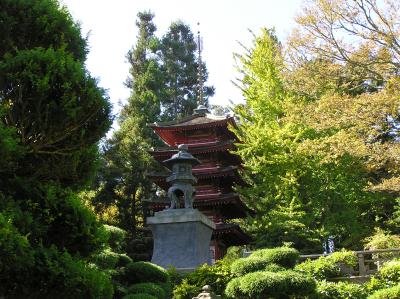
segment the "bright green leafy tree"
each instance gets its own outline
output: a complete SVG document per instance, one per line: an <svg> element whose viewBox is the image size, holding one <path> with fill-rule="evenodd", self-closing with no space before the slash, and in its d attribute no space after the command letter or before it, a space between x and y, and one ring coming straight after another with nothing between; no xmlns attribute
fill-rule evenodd
<svg viewBox="0 0 400 299"><path fill-rule="evenodd" d="M282 72L284 65L281 53L281 47L272 30L263 30L261 35L255 38L254 47L238 57L243 75L242 88L246 100L245 104L235 106L235 112L239 121L239 128L235 130L240 140L237 152L244 161L244 178L250 186L239 189L247 203L258 212L256 217L248 219L246 227L256 238L258 246L276 246L286 242L293 242L295 247L303 251L321 251L323 240L332 235L339 245L350 245L357 241L369 226L361 217L361 203L371 202L370 195L362 190L366 186L365 171L359 158L348 154L332 157L327 156L325 149L330 147L336 140L330 138L329 132L318 132L298 118L298 112L305 103L304 99L287 91L283 83Z"/></svg>

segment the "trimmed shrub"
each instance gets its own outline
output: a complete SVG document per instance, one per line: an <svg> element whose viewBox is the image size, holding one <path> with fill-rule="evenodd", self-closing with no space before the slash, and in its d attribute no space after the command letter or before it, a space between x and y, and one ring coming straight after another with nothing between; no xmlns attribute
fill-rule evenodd
<svg viewBox="0 0 400 299"><path fill-rule="evenodd" d="M137 294L129 294L123 297L122 299L158 299L158 298L149 294L144 293L141 293Z"/></svg>
<svg viewBox="0 0 400 299"><path fill-rule="evenodd" d="M135 262L129 263L126 267L123 275L123 279L129 284L132 284L146 282L153 282L157 283L159 282L164 283L162 282L167 282L169 277L167 271L161 267L156 265L149 262L144 262Z"/></svg>
<svg viewBox="0 0 400 299"><path fill-rule="evenodd" d="M167 299L167 295L164 289L160 286L154 283L137 283L139 284L134 284L130 286L129 286L127 290L128 294L148 294L156 297L159 299Z"/></svg>
<svg viewBox="0 0 400 299"><path fill-rule="evenodd" d="M121 251L125 247L125 243L126 231L118 227L109 225L104 225L104 227L108 235L108 242L113 250L117 251Z"/></svg>
<svg viewBox="0 0 400 299"><path fill-rule="evenodd" d="M354 253L350 251L341 251L337 252L325 257L321 257L315 260L308 260L295 266L295 270L301 272L306 273L317 279L327 279L337 277L341 275L341 265L351 266L355 266L357 262L357 259Z"/></svg>
<svg viewBox="0 0 400 299"><path fill-rule="evenodd" d="M261 258L268 263L272 263L277 264L286 268L293 268L296 264L299 258L299 253L296 249L287 247L276 247L278 248L262 249L253 252L248 258Z"/></svg>
<svg viewBox="0 0 400 299"><path fill-rule="evenodd" d="M104 269L113 269L117 267L123 267L132 262L131 258L125 254L118 253L114 252L109 248L108 248L95 255L91 258L91 261L96 264L99 268Z"/></svg>
<svg viewBox="0 0 400 299"><path fill-rule="evenodd" d="M227 285L227 286L225 290L225 295L229 298L243 298L243 294L240 291L240 281L241 277L239 277L232 279Z"/></svg>
<svg viewBox="0 0 400 299"><path fill-rule="evenodd" d="M393 260L384 264L380 269L378 273L373 277L372 278L368 284L368 288L371 290L376 290L381 288L385 288L394 286L400 283L400 260Z"/></svg>
<svg viewBox="0 0 400 299"><path fill-rule="evenodd" d="M340 299L344 298L351 299L363 299L367 297L367 291L365 287L361 285L345 282L338 282L338 283L323 281L317 281L317 299Z"/></svg>
<svg viewBox="0 0 400 299"><path fill-rule="evenodd" d="M119 255L111 250L109 247L101 252L93 256L91 260L95 264L102 269L110 269L115 268L117 264L119 259Z"/></svg>
<svg viewBox="0 0 400 299"><path fill-rule="evenodd" d="M398 285L390 288L378 290L368 297L368 299L396 299L400 298L400 284Z"/></svg>
<svg viewBox="0 0 400 299"><path fill-rule="evenodd" d="M229 283L225 293L230 298L262 299L269 298L288 298L291 296L309 296L315 294L315 281L310 277L291 270L288 270L275 273L264 271L255 272L247 274L245 276L234 279Z"/></svg>
<svg viewBox="0 0 400 299"><path fill-rule="evenodd" d="M232 263L231 267L231 271L234 276L239 277L249 273L264 270L269 263L271 263L267 260L262 258L253 257L253 258L249 257L247 258L242 258L237 260Z"/></svg>
<svg viewBox="0 0 400 299"><path fill-rule="evenodd" d="M287 270L283 267L279 265L275 264L268 264L264 269L264 271L273 272L277 272L284 271Z"/></svg>

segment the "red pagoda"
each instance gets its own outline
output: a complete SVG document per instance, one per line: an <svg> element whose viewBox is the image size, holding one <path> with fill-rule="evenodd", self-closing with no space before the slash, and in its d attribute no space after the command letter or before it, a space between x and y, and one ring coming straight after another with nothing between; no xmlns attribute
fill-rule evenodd
<svg viewBox="0 0 400 299"><path fill-rule="evenodd" d="M244 218L247 214L252 212L241 200L238 194L234 192L233 185L242 183L237 171L241 163L240 158L230 153L229 150L234 149L234 144L237 140L236 136L228 129L229 124L235 126L234 117L218 117L211 115L206 107L200 105L191 116L175 121L159 123L155 123L150 126L159 137L168 145L164 148L159 148L151 152L152 156L160 162L169 158L176 152L178 144L187 144L191 154L199 160L201 164L193 168L193 173L199 181L195 184L196 192L194 199L194 206L216 223L210 246L213 261L218 260L224 256L228 247L249 244L250 238L236 223L226 222L232 219ZM164 173L154 173L149 175L150 179L165 191L169 188L165 179L169 174L166 169ZM151 201L150 208L154 211L163 210L168 202L158 198Z"/></svg>

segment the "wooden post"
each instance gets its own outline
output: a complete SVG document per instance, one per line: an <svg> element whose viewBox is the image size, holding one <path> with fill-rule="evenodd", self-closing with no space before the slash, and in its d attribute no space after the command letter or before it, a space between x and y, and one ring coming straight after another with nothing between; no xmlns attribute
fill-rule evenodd
<svg viewBox="0 0 400 299"><path fill-rule="evenodd" d="M359 272L359 276L363 276L367 275L367 272L365 264L364 254L362 253L358 253L357 256L358 256Z"/></svg>

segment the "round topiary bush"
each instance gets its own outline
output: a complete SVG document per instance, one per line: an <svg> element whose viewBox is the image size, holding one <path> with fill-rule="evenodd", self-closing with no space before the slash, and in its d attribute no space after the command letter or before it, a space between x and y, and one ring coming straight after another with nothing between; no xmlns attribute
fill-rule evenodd
<svg viewBox="0 0 400 299"><path fill-rule="evenodd" d="M317 298L320 299L344 298L355 299L362 299L366 298L368 294L365 286L353 283L345 282L339 282L337 283L333 282L329 282L325 281L317 281Z"/></svg>
<svg viewBox="0 0 400 299"><path fill-rule="evenodd" d="M169 277L167 271L161 267L156 265L149 262L144 262L133 262L128 264L125 269L124 273L123 278L128 284L132 284L146 282L163 283L167 282Z"/></svg>
<svg viewBox="0 0 400 299"><path fill-rule="evenodd" d="M130 286L129 286L127 290L128 294L148 294L160 299L167 299L167 295L164 289L160 286L154 283L137 283L139 284L134 284Z"/></svg>
<svg viewBox="0 0 400 299"><path fill-rule="evenodd" d="M242 277L238 277L233 279L227 284L225 291L225 295L229 298L243 298L243 294L240 291L240 278Z"/></svg>
<svg viewBox="0 0 400 299"><path fill-rule="evenodd" d="M286 268L293 268L298 260L300 255L296 249L287 247L276 247L278 248L263 249L257 250L252 253L248 258L261 258L269 263L273 263L282 266Z"/></svg>
<svg viewBox="0 0 400 299"><path fill-rule="evenodd" d="M275 264L269 264L262 270L270 272L277 272L284 271L287 270L283 267L279 265Z"/></svg>
<svg viewBox="0 0 400 299"><path fill-rule="evenodd" d="M225 293L228 298L264 299L267 298L280 298L278 299L288 298L291 296L309 296L315 294L315 281L310 277L291 270L288 270L275 273L264 271L255 272L247 274L242 277L238 277L230 282L227 287Z"/></svg>
<svg viewBox="0 0 400 299"><path fill-rule="evenodd" d="M231 272L234 276L239 277L245 275L245 274L254 272L264 270L269 263L269 260L268 260L261 258L253 258L249 257L247 258L242 258L238 259L232 263L231 268Z"/></svg>
<svg viewBox="0 0 400 299"><path fill-rule="evenodd" d="M390 288L378 290L368 297L368 299L396 299L400 298L400 284L397 284L399 285Z"/></svg>

